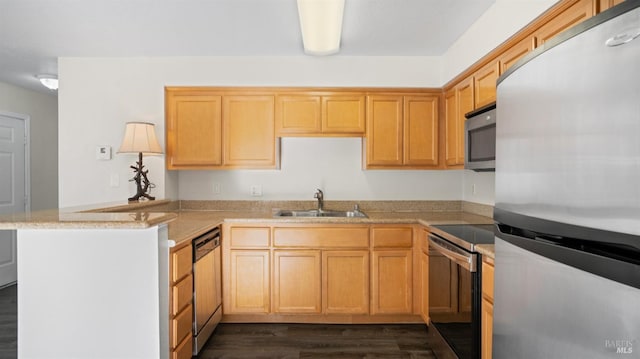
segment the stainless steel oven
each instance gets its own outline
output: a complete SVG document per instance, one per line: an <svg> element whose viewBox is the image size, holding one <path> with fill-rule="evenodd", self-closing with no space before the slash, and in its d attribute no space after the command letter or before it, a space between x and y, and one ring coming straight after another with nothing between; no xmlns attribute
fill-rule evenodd
<svg viewBox="0 0 640 359"><path fill-rule="evenodd" d="M494 243L494 225L435 225L430 227L429 243L430 255L430 298L443 298L449 297L448 305L437 307L437 303L432 303L430 309L431 325L437 331L435 337L442 339L443 343L439 347L446 349L438 357L465 358L480 358L480 344L481 262L481 255L475 251L475 245Z"/></svg>

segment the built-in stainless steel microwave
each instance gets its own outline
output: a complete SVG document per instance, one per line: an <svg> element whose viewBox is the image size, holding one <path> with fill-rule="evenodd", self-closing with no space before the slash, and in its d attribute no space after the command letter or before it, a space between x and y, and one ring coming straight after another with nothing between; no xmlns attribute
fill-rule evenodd
<svg viewBox="0 0 640 359"><path fill-rule="evenodd" d="M465 129L465 169L470 169L476 171L495 171L496 137L496 105L495 102L466 114Z"/></svg>

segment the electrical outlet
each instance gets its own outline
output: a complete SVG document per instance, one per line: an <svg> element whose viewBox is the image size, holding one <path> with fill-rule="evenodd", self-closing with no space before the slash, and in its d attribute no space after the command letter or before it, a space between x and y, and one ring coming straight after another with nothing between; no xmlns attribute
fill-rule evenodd
<svg viewBox="0 0 640 359"><path fill-rule="evenodd" d="M472 184L471 189L471 194L474 195L476 194L476 184Z"/></svg>
<svg viewBox="0 0 640 359"><path fill-rule="evenodd" d="M213 186L213 194L220 194L221 192L221 184L219 183L214 183Z"/></svg>
<svg viewBox="0 0 640 359"><path fill-rule="evenodd" d="M262 186L260 185L252 185L250 189L251 196L257 197L261 197L262 195Z"/></svg>
<svg viewBox="0 0 640 359"><path fill-rule="evenodd" d="M110 177L110 186L113 187L119 187L119 175L117 174L111 174Z"/></svg>

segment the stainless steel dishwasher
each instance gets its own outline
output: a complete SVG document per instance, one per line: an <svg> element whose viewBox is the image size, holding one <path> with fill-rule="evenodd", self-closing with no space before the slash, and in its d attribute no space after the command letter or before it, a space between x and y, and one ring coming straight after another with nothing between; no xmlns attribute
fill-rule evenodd
<svg viewBox="0 0 640 359"><path fill-rule="evenodd" d="M217 227L193 240L194 262L193 264L194 282L193 352L194 356L198 354L215 329L221 318L221 305L222 301L221 294L221 260L220 237L220 228Z"/></svg>

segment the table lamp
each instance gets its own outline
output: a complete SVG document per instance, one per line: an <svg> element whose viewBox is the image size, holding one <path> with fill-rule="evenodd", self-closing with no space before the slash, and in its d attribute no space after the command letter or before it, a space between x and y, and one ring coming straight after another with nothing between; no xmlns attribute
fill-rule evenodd
<svg viewBox="0 0 640 359"><path fill-rule="evenodd" d="M143 154L159 155L163 153L155 133L154 124L143 122L127 122L126 126L124 138L120 147L117 153L138 153L139 158L135 166L130 166L134 171L134 177L129 181L135 181L137 189L137 193L132 197L127 200L131 202L140 200L142 198L155 201L155 197L150 196L147 192L156 186L150 182L147 175L149 171L144 169L143 162Z"/></svg>

